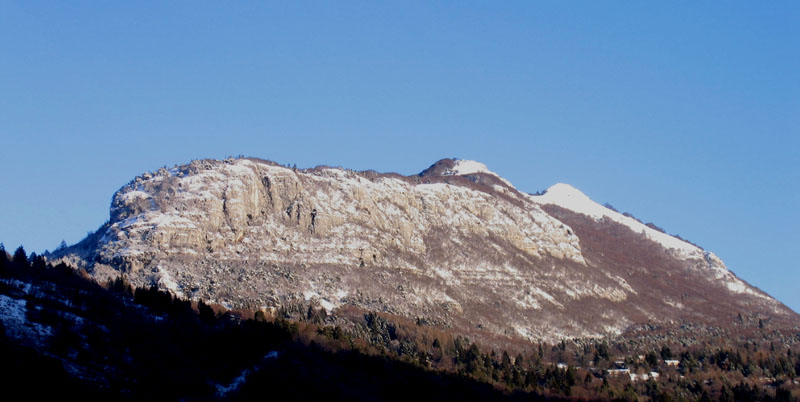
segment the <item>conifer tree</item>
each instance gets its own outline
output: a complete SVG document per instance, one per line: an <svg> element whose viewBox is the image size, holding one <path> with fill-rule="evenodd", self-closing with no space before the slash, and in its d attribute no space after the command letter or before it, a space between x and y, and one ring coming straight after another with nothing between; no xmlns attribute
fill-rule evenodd
<svg viewBox="0 0 800 402"><path fill-rule="evenodd" d="M23 246L19 246L14 253L12 260L13 264L18 268L28 268L29 265L26 253Z"/></svg>
<svg viewBox="0 0 800 402"><path fill-rule="evenodd" d="M0 243L0 275L6 275L7 273L7 268L9 263L7 251L6 253L3 243Z"/></svg>

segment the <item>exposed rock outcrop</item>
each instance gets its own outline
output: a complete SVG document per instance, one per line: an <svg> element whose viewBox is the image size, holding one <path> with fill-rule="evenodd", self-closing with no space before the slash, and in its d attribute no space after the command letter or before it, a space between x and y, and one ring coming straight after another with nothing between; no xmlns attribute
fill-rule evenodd
<svg viewBox="0 0 800 402"><path fill-rule="evenodd" d="M82 243L62 251L60 256L82 265L98 278L125 273L135 284L155 284L185 296L217 302L233 307L270 308L314 302L331 311L346 305L409 316L481 336L503 336L539 339L615 334L637 322L686 320L725 321L741 310L796 321L797 315L773 299L735 277L716 256L598 205L573 188L559 184L540 197L523 193L479 163L447 159L436 163L416 177L322 167L299 171L254 158L220 161L204 160L138 177L114 194L108 223Z"/></svg>

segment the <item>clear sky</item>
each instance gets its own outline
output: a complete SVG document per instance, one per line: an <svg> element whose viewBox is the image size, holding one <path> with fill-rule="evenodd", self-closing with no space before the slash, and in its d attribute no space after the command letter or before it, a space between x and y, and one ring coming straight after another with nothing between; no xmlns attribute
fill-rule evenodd
<svg viewBox="0 0 800 402"><path fill-rule="evenodd" d="M3 189L0 198L0 239L11 251L22 243L28 251L52 250L63 240L73 244L107 220L111 194L139 173L200 158L221 158L243 154L306 167L322 164L413 174L445 156L479 160L524 191L535 192L559 181L572 184L600 203L607 202L717 253L735 273L800 312L800 211L800 2L487 2L156 2L0 1L0 165Z"/></svg>

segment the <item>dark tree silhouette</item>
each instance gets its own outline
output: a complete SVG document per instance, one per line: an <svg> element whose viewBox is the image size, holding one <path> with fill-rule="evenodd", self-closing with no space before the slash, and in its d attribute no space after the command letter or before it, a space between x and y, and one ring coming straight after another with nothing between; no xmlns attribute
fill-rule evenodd
<svg viewBox="0 0 800 402"><path fill-rule="evenodd" d="M13 264L18 268L23 269L29 267L28 260L26 253L23 246L19 246L14 253L12 260Z"/></svg>

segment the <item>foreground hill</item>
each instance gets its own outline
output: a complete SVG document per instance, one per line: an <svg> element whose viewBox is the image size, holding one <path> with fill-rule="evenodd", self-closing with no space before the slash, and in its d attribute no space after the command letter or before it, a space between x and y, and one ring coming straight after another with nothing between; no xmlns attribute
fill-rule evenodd
<svg viewBox="0 0 800 402"><path fill-rule="evenodd" d="M463 337L386 314L361 311L360 318L352 317L357 329L346 331L316 310L300 321L269 316L260 311L220 311L201 302L193 303L152 287L131 288L123 279L98 285L84 270L75 270L63 264L51 265L38 255L27 256L21 247L10 258L0 244L0 387L5 399L53 400L76 394L87 400L337 400L360 401L460 400L669 401L787 401L800 399L800 334L742 322L737 336L717 336L689 346L670 341L664 334L691 335L698 327L674 328L642 327L644 335L617 339L571 339L554 344L529 344L525 350L515 354L479 346Z"/></svg>
<svg viewBox="0 0 800 402"><path fill-rule="evenodd" d="M414 177L327 167L299 170L256 159L231 159L223 161L203 160L138 176L113 196L109 221L82 242L50 256L82 268L101 281L123 275L136 286L155 285L176 295L234 308L257 309L297 317L305 314L310 306L335 314L354 308L388 313L495 343L618 335L642 323L673 326L687 322L726 328L743 319L760 320L785 329L799 325L800 317L784 305L733 275L714 254L596 203L569 185L557 184L541 195L525 194L478 162L444 159Z"/></svg>

